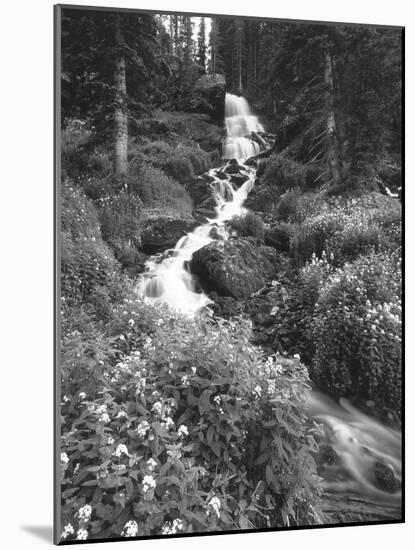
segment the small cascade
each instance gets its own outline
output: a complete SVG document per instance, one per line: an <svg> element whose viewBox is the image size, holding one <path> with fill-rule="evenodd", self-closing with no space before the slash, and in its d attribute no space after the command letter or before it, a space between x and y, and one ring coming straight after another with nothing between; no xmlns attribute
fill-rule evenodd
<svg viewBox="0 0 415 550"><path fill-rule="evenodd" d="M307 402L307 410L310 417L324 427L324 438L320 445L320 455L318 461L320 465L320 473L324 478L324 487L327 493L357 495L377 504L399 508L402 502L401 442L401 433L396 429L386 426L357 409L344 397L338 402L316 389L309 391Z"/></svg>
<svg viewBox="0 0 415 550"><path fill-rule="evenodd" d="M252 114L247 101L242 97L227 93L225 97L225 122L227 134L224 149L224 158L229 159L233 158L240 159L245 159L260 153L260 145L256 142L250 139L251 133L264 132L264 128L259 122L257 117Z"/></svg>
<svg viewBox="0 0 415 550"><path fill-rule="evenodd" d="M159 257L150 258L146 264L146 270L139 284L138 291L151 301L166 303L171 307L184 313L193 314L212 301L204 293L197 289L196 283L187 267L194 253L217 238L228 239L228 233L225 227L225 222L233 217L242 215L245 211L243 205L253 185L255 177L255 169L244 166L241 170L248 178L239 189L235 189L229 179L221 179L216 174L219 169L212 169L208 173L213 180L211 184L212 191L216 204L215 210L216 216L212 219L207 219L207 223L200 226L180 239L173 250L169 251L167 256L160 261Z"/></svg>

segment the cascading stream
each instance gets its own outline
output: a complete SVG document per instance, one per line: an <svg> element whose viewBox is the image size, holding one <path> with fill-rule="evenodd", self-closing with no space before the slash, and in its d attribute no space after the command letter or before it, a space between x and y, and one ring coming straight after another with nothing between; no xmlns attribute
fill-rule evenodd
<svg viewBox="0 0 415 550"><path fill-rule="evenodd" d="M330 451L326 457L319 457L318 461L321 467L326 491L336 494L357 495L378 504L399 508L401 503L401 436L399 432L362 413L344 399L339 403L314 388L308 393L307 408L309 417L323 426L325 444ZM240 172L249 177L239 189L235 188L222 168L210 170L212 192L216 202L216 216L181 238L173 249L161 260L157 257L150 258L146 264L146 270L139 284L139 292L153 302L164 303L181 312L192 315L211 301L206 294L196 288L196 283L187 266L194 252L207 245L215 238L228 239L225 222L233 217L245 214L244 202L253 186L257 170L242 164ZM260 144L251 139L251 132L257 133L264 131L256 116L252 114L245 99L231 94L226 94L225 109L225 122L227 133L223 155L225 159L236 159L240 162L260 152ZM221 178L217 175L221 170Z"/></svg>
<svg viewBox="0 0 415 550"><path fill-rule="evenodd" d="M220 179L217 174L220 169L212 169L208 173L213 179L211 186L216 205L214 219L207 219L207 223L200 226L179 240L170 255L161 261L157 258L150 258L146 263L146 270L139 284L139 292L154 302L165 303L176 310L192 315L211 301L206 294L197 290L195 281L187 269L188 262L191 260L193 253L211 242L215 232L215 238L228 239L228 233L225 227L225 222L235 216L240 216L245 212L243 205L253 185L256 173L254 168L242 165L240 172L248 177L244 184L238 189L233 186L228 175L222 170ZM260 145L249 138L252 132L264 131L257 118L252 114L245 98L226 93L225 102L225 121L227 136L224 148L224 159L236 159L241 162L260 151Z"/></svg>

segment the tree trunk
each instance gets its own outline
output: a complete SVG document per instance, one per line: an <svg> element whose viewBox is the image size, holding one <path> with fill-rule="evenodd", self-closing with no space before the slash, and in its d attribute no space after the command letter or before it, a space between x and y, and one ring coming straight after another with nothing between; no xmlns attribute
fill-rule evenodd
<svg viewBox="0 0 415 550"><path fill-rule="evenodd" d="M120 16L116 15L116 34L115 38L116 44L115 75L114 74L115 92L115 110L114 114L115 128L115 146L114 167L116 175L126 175L128 171L128 121L126 105L126 69L125 56L122 49L124 40L122 33L120 22Z"/></svg>
<svg viewBox="0 0 415 550"><path fill-rule="evenodd" d="M330 174L333 181L334 185L339 185L341 178L339 164L338 143L337 139L335 114L334 107L334 90L332 70L332 58L328 47L325 48L325 66L324 71L325 93L326 122L326 126L328 137L328 162Z"/></svg>

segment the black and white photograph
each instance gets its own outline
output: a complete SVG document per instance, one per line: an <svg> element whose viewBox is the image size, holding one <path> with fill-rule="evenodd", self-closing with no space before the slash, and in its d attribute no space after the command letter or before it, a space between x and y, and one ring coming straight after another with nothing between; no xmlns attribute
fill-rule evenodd
<svg viewBox="0 0 415 550"><path fill-rule="evenodd" d="M244 533L404 522L402 291L404 172L403 160L404 26L269 18L253 8L251 16L124 9L113 7L55 5L55 229L56 259L55 318L55 544L201 535Z"/></svg>

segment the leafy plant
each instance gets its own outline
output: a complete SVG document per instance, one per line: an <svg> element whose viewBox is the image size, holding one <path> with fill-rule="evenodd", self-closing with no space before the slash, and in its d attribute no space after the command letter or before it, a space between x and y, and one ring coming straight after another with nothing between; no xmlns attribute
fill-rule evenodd
<svg viewBox="0 0 415 550"><path fill-rule="evenodd" d="M258 242L264 242L264 224L261 217L257 215L251 211L247 211L244 215L240 216L236 216L231 219L229 223L230 227L237 232L240 236L247 237L251 236L255 238Z"/></svg>
<svg viewBox="0 0 415 550"><path fill-rule="evenodd" d="M266 359L249 343L249 328L243 324L205 319L188 320L165 309L130 299L115 311L107 339L83 343L81 335L74 334L63 358L62 377L62 414L64 419L62 437L62 522L70 538L83 528L89 538L100 537L164 534L316 523L322 521L315 509L319 491L312 454L318 449L302 408L304 393L307 386L307 372L299 362L272 355Z"/></svg>
<svg viewBox="0 0 415 550"><path fill-rule="evenodd" d="M311 374L320 386L337 395L358 395L361 399L373 399L378 407L392 411L400 416L401 410L402 375L401 368L401 316L400 259L397 254L370 254L340 268L328 278L321 291L316 305L314 317L311 327L311 335L315 343L315 353L313 358Z"/></svg>

